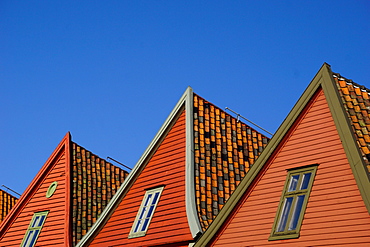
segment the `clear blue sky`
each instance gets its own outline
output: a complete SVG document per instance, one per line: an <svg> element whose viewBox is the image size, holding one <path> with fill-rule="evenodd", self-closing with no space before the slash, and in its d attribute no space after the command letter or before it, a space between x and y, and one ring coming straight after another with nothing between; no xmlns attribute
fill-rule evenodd
<svg viewBox="0 0 370 247"><path fill-rule="evenodd" d="M370 2L366 0L358 1L130 1L20 1L1 0L0 5L0 135L0 186L4 184L20 193L24 191L67 131L71 131L73 140L103 158L110 156L132 167L137 161L187 87L191 86L196 93L222 108L229 107L272 132L277 129L311 80L324 62L331 64L334 71L370 88Z"/></svg>

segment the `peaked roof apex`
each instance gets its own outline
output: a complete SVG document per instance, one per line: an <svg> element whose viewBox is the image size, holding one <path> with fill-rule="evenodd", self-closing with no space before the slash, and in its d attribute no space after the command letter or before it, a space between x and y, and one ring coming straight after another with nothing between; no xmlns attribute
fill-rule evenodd
<svg viewBox="0 0 370 247"><path fill-rule="evenodd" d="M227 203L202 237L198 241L195 246L205 246L213 238L240 200L248 188L252 183L279 144L283 139L308 103L319 87L322 87L326 98L341 140L361 194L367 208L370 213L370 194L367 192L370 191L370 184L362 164L364 162L360 152L345 108L343 105L339 91L334 79L335 76L339 77L355 86L359 87L359 85L332 72L330 64L324 63L304 92L287 116L274 135L254 165L229 199ZM364 87L367 93L370 91Z"/></svg>

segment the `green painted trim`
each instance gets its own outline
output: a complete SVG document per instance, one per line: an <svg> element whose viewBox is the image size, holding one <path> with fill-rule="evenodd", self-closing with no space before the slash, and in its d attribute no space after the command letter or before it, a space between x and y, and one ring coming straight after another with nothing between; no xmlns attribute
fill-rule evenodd
<svg viewBox="0 0 370 247"><path fill-rule="evenodd" d="M341 100L340 101L341 97L339 93L338 88L334 79L331 72L330 67L327 67L325 72L323 76L324 81L322 86L330 108L332 115L334 121L349 163L356 181L358 187L364 202L370 215L370 184L365 168L364 160L363 160L361 152L359 149L349 118Z"/></svg>
<svg viewBox="0 0 370 247"><path fill-rule="evenodd" d="M32 247L36 245L37 241L38 238L40 234L44 224L45 224L49 211L41 211L43 212L38 212L34 213L23 239L21 244L20 246L22 247L26 245L23 245L28 243L25 243L28 233L33 230L39 230L39 232L38 232L35 240L33 244L34 245L27 245L27 247ZM41 226L33 227L31 227L37 216L45 216L45 220L43 221Z"/></svg>
<svg viewBox="0 0 370 247"><path fill-rule="evenodd" d="M269 241L274 240L290 239L294 238L298 238L300 230L303 220L308 201L318 166L318 164L308 166L298 167L294 169L290 169L286 178L285 184L282 193L272 228L270 236L268 239ZM301 175L308 172L311 172L312 176L310 179L307 189L295 194L300 195L305 195L304 201L302 205L301 211L297 225L297 229L290 231L287 230L283 232L276 232L275 230L280 219L281 218L282 208L284 204L285 198L293 196L291 195L293 194L288 192L289 182L292 176L299 174ZM288 225L290 221L292 216L290 213L287 221ZM299 182L301 182L301 176Z"/></svg>
<svg viewBox="0 0 370 247"><path fill-rule="evenodd" d="M56 190L58 183L59 182L55 181L50 184L46 193L46 198L48 198L52 197L52 196Z"/></svg>
<svg viewBox="0 0 370 247"><path fill-rule="evenodd" d="M370 184L366 173L364 169L364 163L348 118L339 94L338 89L332 76L333 74L329 65L325 63L318 72L280 127L273 137L252 168L248 173L214 221L204 234L198 241L195 246L206 246L221 228L224 222L235 207L266 162L277 146L287 133L289 129L307 104L318 88L322 87L326 98L346 154L360 192L370 215Z"/></svg>
<svg viewBox="0 0 370 247"><path fill-rule="evenodd" d="M218 215L200 239L197 241L195 246L206 246L213 238L221 228L228 217L234 210L238 203L242 198L249 187L252 183L275 150L283 139L299 116L311 99L317 90L321 86L323 74L331 67L325 63L318 72L313 79L297 102L276 132L253 166L248 172L240 184L236 189Z"/></svg>

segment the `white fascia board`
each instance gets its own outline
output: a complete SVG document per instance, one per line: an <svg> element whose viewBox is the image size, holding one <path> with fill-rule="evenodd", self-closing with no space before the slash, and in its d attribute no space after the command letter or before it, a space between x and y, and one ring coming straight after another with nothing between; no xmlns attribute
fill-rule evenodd
<svg viewBox="0 0 370 247"><path fill-rule="evenodd" d="M186 194L186 209L188 222L191 233L194 239L199 233L202 233L202 229L199 220L198 215L195 198L195 182L194 175L195 171L194 166L194 145L193 122L193 104L194 100L193 95L193 91L189 86L186 94L187 96L185 108L186 110L186 171L186 186L185 190Z"/></svg>
<svg viewBox="0 0 370 247"><path fill-rule="evenodd" d="M118 190L95 223L91 228L84 236L75 247L88 246L85 244L89 243L90 238L93 236L95 231L99 230L100 226L105 223L105 219L110 216L112 212L118 205L121 201L122 197L126 194L128 190L132 180L138 178L142 166L146 164L147 158L151 155L152 151L165 133L175 117L177 116L179 111L186 101L188 101L190 93L192 97L192 90L189 86L188 88L177 103L176 105L149 145L136 164L132 170L122 184ZM186 123L187 127L189 125ZM195 205L194 198L193 200ZM187 143L188 146L188 140ZM188 151L185 152L188 153Z"/></svg>

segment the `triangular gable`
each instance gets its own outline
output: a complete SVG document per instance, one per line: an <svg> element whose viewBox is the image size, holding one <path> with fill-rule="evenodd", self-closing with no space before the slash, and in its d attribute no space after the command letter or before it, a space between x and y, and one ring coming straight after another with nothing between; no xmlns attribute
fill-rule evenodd
<svg viewBox="0 0 370 247"><path fill-rule="evenodd" d="M188 99L192 96L192 89L188 88L176 105L166 120L141 157L119 189L96 222L92 227L76 246L88 246L95 237L102 229L128 192L145 167L175 123L186 107L192 105ZM188 190L186 192L186 210L192 212L196 212L196 207L193 199L189 200L187 198L194 194L194 187L192 191ZM189 225L194 227L194 229L200 229L199 221L197 222L196 214L189 213L196 216L189 218L188 217ZM189 172L186 175L186 181L192 181L194 177L193 173ZM190 166L192 158L190 156L186 156L186 170ZM186 124L186 135L193 130ZM186 147L192 145L190 141L186 138ZM185 114L190 114L190 111L185 111Z"/></svg>
<svg viewBox="0 0 370 247"><path fill-rule="evenodd" d="M126 180L107 207L102 216L77 246L87 246L101 230L132 188L135 182L141 174L154 154L181 114L185 114L186 121L186 160L185 189L186 213L189 227L192 237L196 238L209 225L240 182L268 142L267 138L245 124L239 121L207 101L193 93L192 89L188 88L175 107ZM110 223L108 227L112 232L113 228ZM105 239L110 239L107 235ZM129 224L134 223L130 220Z"/></svg>
<svg viewBox="0 0 370 247"><path fill-rule="evenodd" d="M1 189L0 190L0 223L2 222L14 206L18 200L16 197L8 193Z"/></svg>
<svg viewBox="0 0 370 247"><path fill-rule="evenodd" d="M363 200L369 212L369 184L367 172L365 169L366 165L366 160L362 157L366 155L366 150L361 153L359 146L361 147L361 143L357 138L362 134L356 133L358 135L355 137L353 125L353 114L348 114L348 110L354 107L345 107L342 103L348 103L350 97L355 98L353 93L347 93L341 94L338 89L336 76L331 71L329 65L324 64L287 117L284 121L252 168L218 216L205 233L196 244L196 246L206 246L219 232L237 207L247 191L253 184L258 175L262 173L265 165L287 136L306 106L308 105L319 88L322 88L329 106L330 111L350 166ZM366 98L367 96L362 93L360 96ZM342 96L348 96L346 101ZM248 221L248 219L243 220Z"/></svg>
<svg viewBox="0 0 370 247"><path fill-rule="evenodd" d="M69 178L68 180L69 169L67 160L69 160L70 134L68 133L60 143L22 195L11 213L0 226L0 245L5 246L19 246L27 230L29 224L35 212L45 211L50 209L51 204L53 208L53 212L49 214L49 217L61 217L57 223L54 221L46 221L44 225L44 229L39 236L38 241L48 240L48 236L59 236L54 239L53 243L70 245L71 239L69 234L70 218L69 206L70 201ZM49 198L45 198L49 187L53 182L57 182L57 188L54 195Z"/></svg>
<svg viewBox="0 0 370 247"><path fill-rule="evenodd" d="M90 228L94 223L126 177L128 173L101 158L75 143L72 142L70 133L67 133L23 194L14 208L0 226L0 246L10 246L14 245L19 246L34 214L41 211L49 211L47 217L37 241L38 243L57 244L68 246L74 246ZM52 185L56 189L54 194L48 194ZM53 236L53 240L49 240L49 236Z"/></svg>
<svg viewBox="0 0 370 247"><path fill-rule="evenodd" d="M136 246L163 245L164 243L183 242L192 240L192 236L190 232L186 216L185 195L185 159L186 154L185 121L185 111L183 107L179 112L168 132L145 164L130 188L102 229L88 246L99 246L106 245L108 241L110 246ZM155 209L147 230L141 231L134 231L133 226L139 210L147 193L154 190L160 194L160 198L156 200Z"/></svg>

